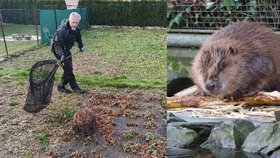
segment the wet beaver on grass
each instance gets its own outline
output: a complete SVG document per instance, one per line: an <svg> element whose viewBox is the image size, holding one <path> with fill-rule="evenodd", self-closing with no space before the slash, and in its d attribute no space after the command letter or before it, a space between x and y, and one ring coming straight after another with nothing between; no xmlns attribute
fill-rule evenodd
<svg viewBox="0 0 280 158"><path fill-rule="evenodd" d="M197 86L199 91L219 98L237 98L243 96L250 96L262 91L280 90L280 37L277 35L270 29L262 25L255 23L249 23L239 22L221 29L213 34L208 41L203 44L192 64L192 79Z"/></svg>

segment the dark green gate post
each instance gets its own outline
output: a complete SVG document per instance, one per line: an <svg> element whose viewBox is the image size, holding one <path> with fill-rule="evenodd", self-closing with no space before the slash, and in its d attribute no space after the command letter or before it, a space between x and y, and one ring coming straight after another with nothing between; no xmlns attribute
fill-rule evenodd
<svg viewBox="0 0 280 158"><path fill-rule="evenodd" d="M40 17L41 33L41 45L46 45L44 44L50 45L51 41L51 36L53 36L56 31L56 26L55 15L55 11L53 10L40 10Z"/></svg>

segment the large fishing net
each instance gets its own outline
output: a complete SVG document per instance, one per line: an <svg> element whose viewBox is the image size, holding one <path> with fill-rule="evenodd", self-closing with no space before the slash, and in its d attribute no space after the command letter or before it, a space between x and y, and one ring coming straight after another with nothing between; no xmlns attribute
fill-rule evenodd
<svg viewBox="0 0 280 158"><path fill-rule="evenodd" d="M59 67L57 63L57 60L43 60L45 61L40 61L34 64L31 68L29 75L29 85L28 92L25 104L24 109L25 110L29 112L37 112L41 110L46 107L47 104L51 101L52 91L54 83L54 79L55 73Z"/></svg>

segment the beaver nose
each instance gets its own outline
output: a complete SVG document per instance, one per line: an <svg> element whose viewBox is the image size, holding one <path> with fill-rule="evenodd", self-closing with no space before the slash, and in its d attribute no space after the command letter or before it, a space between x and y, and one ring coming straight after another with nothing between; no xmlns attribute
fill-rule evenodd
<svg viewBox="0 0 280 158"><path fill-rule="evenodd" d="M209 91L213 91L214 90L216 86L215 83L207 83L206 85L206 89Z"/></svg>

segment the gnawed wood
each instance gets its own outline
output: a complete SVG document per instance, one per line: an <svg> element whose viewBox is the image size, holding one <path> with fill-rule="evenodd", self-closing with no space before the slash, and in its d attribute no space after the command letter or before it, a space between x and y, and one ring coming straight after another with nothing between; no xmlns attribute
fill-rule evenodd
<svg viewBox="0 0 280 158"><path fill-rule="evenodd" d="M240 104L251 105L280 105L280 94L278 91L270 92L259 92L257 95L248 97L243 97L236 100L232 99L233 100L220 100L216 98L208 96L197 96L193 95L195 91L191 91L191 94L189 93L184 96L181 95L167 98L167 107L170 108L194 107L201 107L215 105L226 105L231 104L236 105ZM189 90L184 90L187 91Z"/></svg>

